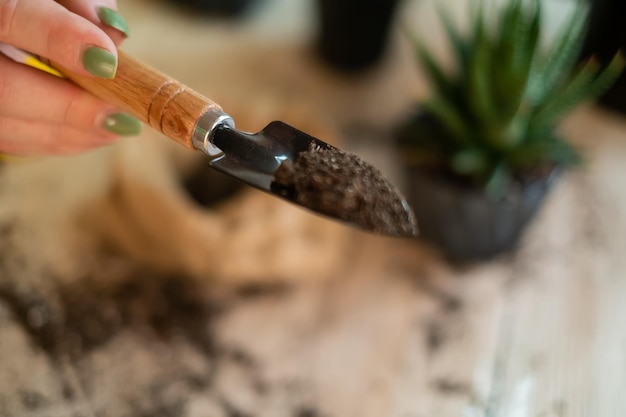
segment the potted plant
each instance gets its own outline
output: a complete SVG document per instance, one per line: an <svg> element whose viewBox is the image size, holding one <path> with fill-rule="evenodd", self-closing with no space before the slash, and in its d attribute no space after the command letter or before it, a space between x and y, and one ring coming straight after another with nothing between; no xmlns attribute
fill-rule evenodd
<svg viewBox="0 0 626 417"><path fill-rule="evenodd" d="M453 258L468 259L488 258L514 247L525 227L535 214L558 172L581 161L580 153L558 134L558 122L581 101L597 97L618 77L625 64L621 54L615 55L608 65L602 67L592 58L580 64L578 56L584 35L587 12L580 4L549 45L542 49L542 14L539 1L512 0L502 6L494 20L488 19L480 6L475 9L467 33L461 33L446 13L441 11L440 15L456 66L448 72L418 39L413 37L416 54L432 87L432 96L420 104L420 109L399 127L398 138L407 171L407 197L419 220L421 236L435 243Z"/></svg>

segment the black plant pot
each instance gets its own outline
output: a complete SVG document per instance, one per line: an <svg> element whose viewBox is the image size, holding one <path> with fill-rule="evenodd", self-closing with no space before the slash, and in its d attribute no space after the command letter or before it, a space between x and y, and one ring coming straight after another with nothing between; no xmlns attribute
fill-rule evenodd
<svg viewBox="0 0 626 417"><path fill-rule="evenodd" d="M525 229L540 208L556 176L556 171L545 177L510 189L506 198L494 198L482 190L461 185L444 176L415 167L408 167L406 171L407 185L407 199L417 216L421 237L435 244L447 255L456 260L484 260L514 249Z"/></svg>
<svg viewBox="0 0 626 417"><path fill-rule="evenodd" d="M204 14L225 16L226 17L237 17L245 13L257 0L171 0L176 4Z"/></svg>
<svg viewBox="0 0 626 417"><path fill-rule="evenodd" d="M468 181L464 181L453 175L446 169L433 164L419 165L408 159L404 161L405 189L406 198L416 215L421 238L430 242L441 249L450 258L461 261L484 260L514 249L529 222L533 219L558 175L559 169L543 170L526 175L524 180L513 181L503 197L497 198ZM411 155L415 153L415 138L419 138L424 143L438 143L446 133L439 124L428 114L418 110L406 118L395 133L396 142L403 155Z"/></svg>
<svg viewBox="0 0 626 417"><path fill-rule="evenodd" d="M347 72L354 72L366 69L378 62L384 53L388 42L388 36L393 22L395 11L401 0L317 0L319 11L317 46L320 55L329 64L339 70Z"/></svg>

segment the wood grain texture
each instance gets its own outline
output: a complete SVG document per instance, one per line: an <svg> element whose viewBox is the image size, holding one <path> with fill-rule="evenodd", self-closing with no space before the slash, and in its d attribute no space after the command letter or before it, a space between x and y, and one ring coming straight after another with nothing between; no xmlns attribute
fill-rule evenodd
<svg viewBox="0 0 626 417"><path fill-rule="evenodd" d="M54 65L65 75L75 83L96 96L121 108L175 141L191 149L195 149L192 143L192 136L195 125L200 117L211 110L221 110L221 106L170 77L133 57L123 51L119 51L119 57L117 73L113 80L78 75L58 65Z"/></svg>

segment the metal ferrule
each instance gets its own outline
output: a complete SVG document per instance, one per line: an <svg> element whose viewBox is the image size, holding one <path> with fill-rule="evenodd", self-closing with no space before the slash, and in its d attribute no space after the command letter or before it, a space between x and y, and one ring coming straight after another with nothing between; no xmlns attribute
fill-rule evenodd
<svg viewBox="0 0 626 417"><path fill-rule="evenodd" d="M212 141L213 131L219 126L226 125L233 128L236 126L232 117L220 110L211 110L204 114L197 122L192 135L192 142L195 148L213 157L217 157L223 154L222 150L214 145Z"/></svg>

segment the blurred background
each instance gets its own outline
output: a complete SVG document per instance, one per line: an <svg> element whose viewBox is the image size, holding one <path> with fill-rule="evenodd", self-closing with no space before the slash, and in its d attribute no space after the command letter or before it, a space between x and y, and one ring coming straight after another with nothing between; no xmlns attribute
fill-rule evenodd
<svg viewBox="0 0 626 417"><path fill-rule="evenodd" d="M453 245L445 248L437 238L397 239L368 234L322 218L220 176L208 168L206 157L189 151L146 127L139 138L126 138L108 148L75 157L40 157L4 161L0 167L0 416L286 416L303 417L384 416L411 417L434 416L622 416L626 411L626 325L626 261L622 255L626 244L626 128L623 77L596 104L588 102L567 112L556 131L583 153L583 165L560 173L539 205L523 216L523 226L510 226L522 210L481 211L483 203L470 200L467 211L452 217L470 219L469 230L450 220ZM462 32L469 29L474 2L457 0L121 0L118 5L132 32L122 49L221 104L242 130L257 132L272 120L280 120L355 153L381 169L408 196L414 181L404 168L407 149L397 146L397 131L435 90L410 38L417 37L446 68L452 68L451 49L437 8L443 7ZM593 52L606 64L625 43L622 3L616 0L592 1L589 33L581 38L579 60ZM544 42L557 37L579 2L567 0L542 0ZM485 1L485 12L495 17L508 0ZM479 211L496 220L504 229L474 221ZM428 191L412 202L437 200L439 193ZM526 200L517 190L499 201ZM454 197L441 197L453 208L464 206ZM477 238L455 246L460 236ZM419 224L426 231L434 220Z"/></svg>

